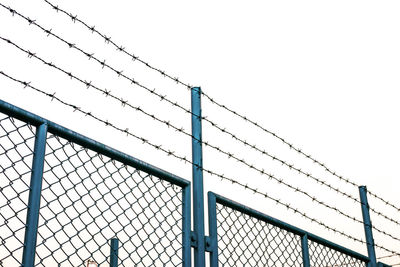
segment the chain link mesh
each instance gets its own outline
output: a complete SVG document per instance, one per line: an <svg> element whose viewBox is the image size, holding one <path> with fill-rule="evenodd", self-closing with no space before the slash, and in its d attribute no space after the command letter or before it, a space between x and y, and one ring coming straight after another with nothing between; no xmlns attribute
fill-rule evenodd
<svg viewBox="0 0 400 267"><path fill-rule="evenodd" d="M0 243L0 266L20 266L21 262L24 238L27 207L29 192L30 175L33 156L34 139L35 135L34 130L30 125L14 119L10 117L0 114Z"/></svg>
<svg viewBox="0 0 400 267"><path fill-rule="evenodd" d="M217 203L217 222L218 244L218 254L220 266L303 266L302 258L301 241L300 237L277 227Z"/></svg>
<svg viewBox="0 0 400 267"><path fill-rule="evenodd" d="M182 188L73 143L52 134L48 134L44 170L37 240L35 266L110 266L110 242L113 237L119 240L118 260L119 266L180 266L182 262L182 216L183 195ZM0 121L0 242L0 266L5 267L21 266L29 192L31 169L35 136L35 127L1 114Z"/></svg>
<svg viewBox="0 0 400 267"><path fill-rule="evenodd" d="M182 192L181 188L92 151L53 135L49 135L47 142L36 255L36 266L54 266L56 262L62 266L82 266L90 260L101 266L109 266L110 258L110 240L115 237L119 240L119 249L118 254L120 266L177 266L182 264Z"/></svg>
<svg viewBox="0 0 400 267"><path fill-rule="evenodd" d="M309 244L310 266L313 267L365 267L366 263L360 260L325 246L315 242L309 240Z"/></svg>

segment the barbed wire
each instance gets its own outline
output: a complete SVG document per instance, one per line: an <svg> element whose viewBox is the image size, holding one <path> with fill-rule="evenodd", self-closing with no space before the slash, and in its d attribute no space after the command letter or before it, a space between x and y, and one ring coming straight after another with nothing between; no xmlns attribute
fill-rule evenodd
<svg viewBox="0 0 400 267"><path fill-rule="evenodd" d="M225 105L218 102L204 92L202 92L202 95L207 98L210 102L242 119L247 122L255 126L265 132L271 135L281 141L291 149L295 151L309 159L329 173L343 181L353 186L358 187L358 185L354 182L349 179L342 176L338 174L334 171L326 166L326 164L319 161L310 155L302 151L302 149L298 148L286 140L275 133L263 127L263 126L230 108ZM386 200L376 194L369 191L370 195L376 198L400 212L400 208Z"/></svg>
<svg viewBox="0 0 400 267"><path fill-rule="evenodd" d="M89 26L89 24L78 18L78 16L66 11L58 6L53 4L47 0L42 0L53 8L57 13L60 12L70 18L72 22L76 23L77 22L84 26L88 30L92 33L94 33L101 37L105 42L115 47L119 51L133 59L131 60L137 61L141 63L147 67L157 72L163 76L179 84L184 86L188 89L192 89L192 86L180 80L178 77L170 75L164 71L160 69L155 67L149 63L140 58L133 53L132 52L128 52L124 46L120 45L115 42L111 40L111 38L97 30L95 26Z"/></svg>
<svg viewBox="0 0 400 267"><path fill-rule="evenodd" d="M87 52L80 48L75 44L67 41L63 38L53 32L52 29L47 29L37 23L36 20L31 19L25 16L14 9L10 7L4 5L0 2L0 6L10 11L13 16L16 15L25 20L30 24L28 25L33 25L40 29L48 36L52 36L65 44L70 48L74 49L86 56L89 60L92 59L99 64L102 68L106 67L112 71L119 77L121 77L129 81L130 83L135 85L145 90L158 98L162 101L165 101L170 104L170 105L180 109L189 114L192 114L190 110L184 107L178 103L171 100L165 95L163 95L160 93L156 92L156 89L151 89L137 81L133 78L129 77L123 73L123 70L118 70L107 63L106 64L106 60L101 60L94 56L94 53Z"/></svg>
<svg viewBox="0 0 400 267"><path fill-rule="evenodd" d="M74 23L77 22L84 26L89 31L98 35L108 43L112 45L119 51L130 57L134 60L136 60L143 64L147 67L176 82L190 89L192 86L180 80L176 77L172 76L161 70L151 65L147 62L141 59L133 53L128 52L124 46L118 44L111 40L111 37L108 37L104 34L97 30L95 26L91 26L71 13L66 11L58 6L53 4L47 0L42 0L49 5L58 13L59 11L63 14L69 17ZM247 118L247 117L240 114L225 105L219 103L212 98L208 95L202 91L202 95L203 95L213 103L222 108L247 121L278 139L300 154L311 160L320 166L328 172L334 176L345 182L358 187L358 185L350 180L343 177L337 174L323 163L317 160L310 155L303 152L303 151L276 134L269 130L263 127L258 123ZM370 195L378 199L388 206L390 206L400 212L400 208L370 191L368 191ZM238 141L244 144L254 148L254 146L246 143L244 139L235 138L236 136L226 131L222 131L230 135ZM216 124L210 121L205 118L202 118L212 124L215 128ZM262 149L256 149L260 152L266 155ZM216 127L220 130L224 130L224 128Z"/></svg>
<svg viewBox="0 0 400 267"><path fill-rule="evenodd" d="M218 147L207 142L203 142L195 137L190 133L186 132L182 127L178 127L168 121L163 120L139 107L131 105L128 101L114 95L109 91L102 89L94 84L76 76L72 72L64 70L53 63L48 61L37 55L37 54L23 48L9 39L4 38L0 36L0 40L2 40L15 47L20 51L24 52L30 58L34 58L38 60L42 63L57 70L61 72L67 76L76 80L88 88L92 88L102 93L105 97L109 97L119 102L122 106L131 108L142 113L147 116L167 126L172 128L181 133L196 140L198 142L200 142L229 157L236 160L266 176L270 179L272 179L281 184L291 189L295 192L298 192L304 195L313 201L323 206L339 213L347 218L359 223L363 224L363 221L360 220L343 212L336 207L327 204L301 189L283 181L283 180L254 166L247 163L244 159L240 159L232 153L225 151ZM380 228L376 230L381 231Z"/></svg>
<svg viewBox="0 0 400 267"><path fill-rule="evenodd" d="M194 163L185 156L181 156L172 151L162 147L161 145L157 145L144 138L132 133L128 129L124 129L110 122L95 115L91 112L86 111L76 105L68 103L57 96L53 93L46 92L32 85L31 82L20 80L11 76L0 70L0 74L24 86L24 88L29 88L48 97L53 101L56 101L68 107L72 108L74 112L78 112L95 120L103 124L140 141L145 144L165 153L168 156L172 156L186 163L188 163L200 169L209 174L217 177L221 179L237 185L251 192L262 196L273 201L282 206L283 206L297 214L299 214L312 222L316 223L325 228L352 240L360 242L365 244L365 242L342 231L328 225L317 219L311 217L295 208L290 205L270 196L269 195L249 186L234 179L207 169ZM392 254L397 252L388 251Z"/></svg>
<svg viewBox="0 0 400 267"><path fill-rule="evenodd" d="M34 58L47 65L60 71L69 77L78 81L88 88L90 87L102 93L105 97L109 97L119 102L123 106L129 107L171 128L208 146L229 157L238 161L262 174L289 188L306 196L314 202L336 212L345 217L359 223L363 224L363 221L347 214L335 207L319 200L315 197L301 189L283 181L283 180L267 172L248 163L244 159L240 159L232 153L225 151L218 147L207 142L203 142L184 130L184 128L176 126L168 121L161 119L138 106L131 105L128 101L114 95L109 91L102 89L94 84L76 76L71 72L64 70L53 63L45 60L41 57L34 53L21 47L10 40L0 36L0 39L12 45L19 50L27 54L29 58ZM375 229L381 233L387 235L400 242L400 239L386 233L379 229Z"/></svg>
<svg viewBox="0 0 400 267"><path fill-rule="evenodd" d="M226 155L230 158L232 158L252 169L296 191L301 193L309 198L313 201L330 209L336 211L342 215L354 221L357 221L361 223L361 221L352 216L344 213L335 207L329 205L317 200L317 199L306 192L287 183L283 182L283 180L265 172L262 168L258 168L242 159L229 152L227 152L207 142L203 142L204 145L212 148ZM269 153L251 144L244 140L239 138L224 128L219 127L218 125L204 117L202 118L221 131L231 135L231 137L252 148L294 170L340 194L360 203L359 200L318 178L310 174L303 171L292 164L288 163ZM122 74L122 71L118 71L101 60L97 59L94 55L81 49L74 44L72 44L49 30L44 28L33 20L23 15L15 10L0 3L1 6L9 10L13 15L16 14L25 20L41 29L48 35L50 35L76 49L82 53L90 59L93 58L104 67L105 66L117 73L118 75L130 80L132 83L132 79ZM94 89L102 91L106 96L110 96L110 91L91 86L91 83L73 76L70 72L65 71L55 66L51 63L38 58L40 60L45 64L55 68L74 78L83 83L88 87L93 87ZM169 103L183 110L187 113L194 115L191 111L170 100L165 96L159 94L145 86L133 80L136 84L161 98L159 100L165 100ZM181 128L171 125L169 121L162 120L154 117L154 115L147 113L140 108L131 106L138 111L142 112L143 114L148 115L154 119L167 125L172 127L176 130L185 134L193 138L193 137ZM380 212L375 212L379 215L399 225L400 225L397 221L387 216ZM27 53L29 57L36 57L34 53L29 52L14 44L19 49ZM375 229L378 231L400 241L400 239L388 234L381 230ZM121 101L121 105L126 105L128 101L114 97L117 100ZM2 38L4 40L8 42L12 41Z"/></svg>
<svg viewBox="0 0 400 267"><path fill-rule="evenodd" d="M241 159L238 158L231 153L224 151L217 147L205 142L204 144L213 148L225 154L229 157L231 157L243 163L249 167L260 172L261 174L265 174L271 178L276 180L281 183L293 189L302 193L318 203L326 207L336 211L348 218L361 223L363 222L342 212L336 208L328 205L323 202L318 200L307 193L292 186L275 177L271 177L272 175L265 173L263 169L259 169ZM75 48L90 58L94 58L93 55L86 52L56 35L51 33L51 30L47 30L35 23L35 21L28 18L24 16L12 9L5 6L0 3L0 5L10 10L11 14L17 14L27 20L29 24L33 24L45 31L48 35L52 35L58 39L66 43L71 47ZM275 157L264 151L260 150L258 151L273 158L279 161L290 168L295 170L310 177L311 175L305 173L293 166ZM120 76L125 76L120 74L123 71L118 71L109 65L105 64L105 61L101 61L95 58L98 62L104 66L106 66L115 72ZM400 241L399 239L385 232L378 229L374 229L395 239ZM386 216L379 212L377 212L378 215L383 216L387 219L397 223L396 221ZM345 193L338 190L341 194L349 197L358 202L358 200ZM323 181L318 181L322 184L326 185L334 190L335 188L331 187L330 185ZM254 148L254 145L250 145L244 140L240 140L244 144ZM90 82L79 80L82 82L86 83L87 86L90 86ZM170 103L176 106L178 104L171 101ZM47 65L51 66L54 64L46 62ZM183 131L182 128L175 128L179 131ZM140 111L140 107L136 107L137 110ZM192 113L186 109L185 112ZM102 92L108 95L107 91ZM160 98L164 101L164 96ZM206 119L209 122L213 124L213 122ZM160 121L165 123L169 123L166 121ZM224 129L220 128L220 130L224 132ZM131 80L130 77L124 77ZM144 87L140 83L139 86ZM209 98L208 95L202 94L204 95ZM34 54L30 53L31 57ZM5 41L7 39L1 38ZM180 107L184 110L186 108ZM136 84L138 82L132 82Z"/></svg>

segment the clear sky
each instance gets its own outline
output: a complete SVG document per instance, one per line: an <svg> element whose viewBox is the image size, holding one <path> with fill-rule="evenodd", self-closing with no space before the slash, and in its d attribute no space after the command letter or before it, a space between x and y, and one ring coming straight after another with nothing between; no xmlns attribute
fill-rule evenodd
<svg viewBox="0 0 400 267"><path fill-rule="evenodd" d="M289 141L345 177L399 206L400 171L398 164L400 145L399 106L400 70L400 3L396 1L147 1L53 1L51 1L92 25L141 59L190 85L201 86L204 92ZM0 40L0 70L21 79L78 106L178 153L190 157L190 139L115 102L16 50L12 45ZM190 131L190 116L156 99L146 91L128 83L81 54L19 18L0 7L0 36L6 38L86 80L96 84L178 126ZM9 5L70 42L115 66L129 76L190 109L190 95L184 86L177 84L123 55L100 38L51 8L43 0L20 1L0 0L5 5ZM49 99L4 77L0 77L0 98L21 107L190 180L190 167L114 130L110 129ZM235 178L272 195L342 230L363 238L362 225L353 225L342 218L269 179L265 179L250 169L206 147L203 155L205 167ZM361 219L359 206L308 179L232 140L203 121L203 138L263 169ZM357 190L339 181L277 140L203 99L204 115L254 144L357 197ZM269 201L205 174L206 188L255 208L365 254L365 248L294 215ZM371 199L371 205L399 221L400 213ZM377 226L398 236L400 227L376 218ZM375 236L378 243L398 250L399 242L384 236ZM378 256L386 256L388 252L378 251ZM389 263L400 262L398 258Z"/></svg>

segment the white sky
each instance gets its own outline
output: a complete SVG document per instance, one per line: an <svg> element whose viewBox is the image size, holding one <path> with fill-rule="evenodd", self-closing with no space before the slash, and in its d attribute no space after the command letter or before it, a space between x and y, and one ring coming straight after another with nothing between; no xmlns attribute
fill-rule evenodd
<svg viewBox="0 0 400 267"><path fill-rule="evenodd" d="M400 173L398 165L400 127L398 121L400 110L399 100L400 42L399 32L400 22L400 3L396 1L120 1L54 1L52 1L87 22L142 59L191 85L199 85L209 95L281 136L315 157L337 172L399 206ZM51 92L64 99L149 139L190 157L190 140L121 106L32 59L26 57L4 42L0 40L0 69L17 78L26 79L39 88ZM190 130L190 117L164 104L112 74L53 38L45 38L44 34L18 17L11 17L8 11L0 8L0 36L11 40L42 57L95 83L173 123ZM191 174L190 167L154 151L138 142L53 102L45 97L0 76L1 99L21 107L188 179ZM85 50L130 73L149 88L155 88L186 107L190 108L190 94L183 88L121 55L99 38L51 9L42 1L13 1L1 0L3 4L9 5ZM255 175L251 170L208 149L204 149L205 167L245 181L266 192L343 230L363 238L362 225L351 226L337 214L334 216L287 189L265 180L247 181L248 177ZM203 111L209 118L280 157L294 163L357 197L357 190L339 182L273 139L203 100ZM360 209L355 202L350 209L345 199L282 167L269 163L258 155L236 144L204 123L204 139L214 143L283 178L289 183L297 185L360 218ZM205 175L206 190L212 190L269 214L365 254L365 248L317 227L264 199L256 197L224 182L215 182L215 178ZM386 237L375 236L376 241L398 251L399 242ZM395 235L399 233L399 227L376 219L377 226ZM400 213L383 206L375 206L400 221ZM378 256L385 256L387 252L378 251ZM398 258L389 263L400 262Z"/></svg>

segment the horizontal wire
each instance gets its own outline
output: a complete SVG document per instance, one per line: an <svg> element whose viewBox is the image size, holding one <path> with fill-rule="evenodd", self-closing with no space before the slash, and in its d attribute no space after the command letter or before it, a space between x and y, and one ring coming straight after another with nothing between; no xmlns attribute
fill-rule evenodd
<svg viewBox="0 0 400 267"><path fill-rule="evenodd" d="M117 50L123 53L131 58L143 64L147 67L159 73L164 77L166 77L173 81L190 89L192 88L192 86L182 81L178 78L170 75L164 71L153 66L149 63L140 58L133 53L127 51L125 47L116 43L109 37L97 30L95 26L89 26L89 24L78 18L77 15L73 15L72 13L68 12L61 8L57 5L52 4L49 0L42 0L49 5L58 13L59 11L63 14L70 18L74 23L78 22L82 25L88 30L93 33L95 33L103 39L104 39L106 43L113 45Z"/></svg>
<svg viewBox="0 0 400 267"><path fill-rule="evenodd" d="M35 22L37 21L23 15L17 11L0 3L0 6L10 11L13 16L17 15L27 21L29 25L33 25L40 29L48 36L53 36L58 40L66 44L70 48L74 49L80 52L87 57L89 60L92 59L99 64L102 68L106 67L115 73L118 77L122 77L127 80L132 84L134 84L140 88L145 90L158 98L162 101L165 101L171 105L180 109L189 114L192 114L190 110L175 102L171 100L165 95L158 93L155 89L151 89L148 87L140 83L133 78L131 78L125 75L122 70L118 70L108 64L107 64L105 60L101 60L94 56L94 53L90 53L83 50L73 43L67 41L58 35L54 34L51 29L47 29Z"/></svg>
<svg viewBox="0 0 400 267"><path fill-rule="evenodd" d="M201 94L208 99L212 103L220 107L242 119L247 122L255 126L265 132L271 135L281 141L291 149L295 151L309 159L329 173L343 181L353 186L358 187L356 183L338 174L334 171L329 168L323 163L317 160L310 155L305 153L301 149L296 147L275 133L265 128L258 123L252 120L230 108L225 105L218 102L204 92ZM386 200L376 194L369 191L370 195L378 199L388 206L390 206L400 212L400 208Z"/></svg>
<svg viewBox="0 0 400 267"><path fill-rule="evenodd" d="M249 191L262 196L268 199L272 200L278 204L287 208L295 213L300 215L314 223L318 224L326 229L334 232L352 240L360 242L366 245L366 242L328 225L317 219L313 218L309 216L304 212L299 211L298 209L291 206L290 204L282 202L278 199L271 197L267 193L263 193L257 189L250 187L246 184L237 181L222 174L219 174L213 171L204 168L196 164L189 160L184 156L179 156L174 152L170 150L164 148L160 145L156 145L144 138L131 133L128 129L124 129L115 125L107 120L101 118L96 116L91 112L84 111L84 110L77 106L69 103L61 99L53 94L46 92L33 86L30 82L19 80L11 76L0 70L0 74L14 81L19 83L25 87L23 88L29 88L46 96L50 98L52 101L55 100L60 103L71 108L75 111L81 113L86 116L88 116L102 123L103 124L130 136L158 150L164 152L168 156L172 156L186 163L188 163L198 168L211 175L218 177L222 180L228 181L233 184L235 184ZM391 253L396 253L389 250L387 251ZM385 248L381 247L381 248L386 250Z"/></svg>
<svg viewBox="0 0 400 267"><path fill-rule="evenodd" d="M117 44L104 34L103 34L96 29L95 26L91 26L87 23L78 18L77 15L72 15L72 14L53 4L47 0L42 0L52 7L55 11L59 11L69 17L74 23L78 22L84 26L90 31L98 35L106 41L106 43L112 44L117 50L127 55L133 59L133 60L137 60L149 68L158 72L162 75L190 89L192 86L182 81L153 66L136 56L132 53L127 52L123 46ZM337 174L323 163L317 160L310 155L304 153L301 149L297 148L288 142L283 138L279 136L271 131L263 127L258 123L253 121L222 104L216 101L208 95L203 92L201 93L213 103L252 124L278 139L300 154L311 160L323 168L328 172L335 176L341 180L354 186L358 187L358 185L350 180L343 177ZM400 208L398 207L374 193L369 192L371 196L376 198L388 205L400 212Z"/></svg>
<svg viewBox="0 0 400 267"><path fill-rule="evenodd" d="M389 255L378 257L376 258L378 259L382 259L392 257L399 256L395 254L391 254L393 255Z"/></svg>
<svg viewBox="0 0 400 267"><path fill-rule="evenodd" d="M198 142L210 147L221 153L242 163L257 171L271 179L290 188L295 192L299 192L306 196L313 201L323 206L339 213L347 218L362 224L364 222L343 212L337 208L318 200L315 196L313 196L297 187L287 183L271 174L268 173L247 163L244 159L237 158L234 154L225 151L207 142L204 142L198 139L191 134L187 132L182 128L180 128L167 121L160 119L153 114L151 114L140 107L131 105L128 101L114 95L109 91L102 89L94 84L83 79L78 77L70 72L63 69L59 67L51 62L45 60L36 54L32 52L21 47L10 40L0 36L0 40L2 40L10 44L19 50L27 54L29 58L34 58L38 60L44 64L50 67L54 68L63 73L69 77L74 79L78 81L88 88L92 88L102 93L105 97L109 97L119 102L123 106L129 107L136 111L138 111L151 118L157 121L182 133L187 136L192 138Z"/></svg>
<svg viewBox="0 0 400 267"><path fill-rule="evenodd" d="M1 6L9 10L13 15L15 14L29 22L30 25L34 25L44 31L48 35L52 35L52 36L68 45L70 48L74 48L82 53L90 59L92 58L104 67L105 66L120 76L121 76L158 97L162 100L166 101L170 104L174 106L179 108L189 114L194 115L189 109L185 108L177 103L160 94L155 91L155 89L151 89L141 84L133 79L126 76L121 72L123 71L118 71L113 67L105 63L105 60L102 61L96 58L93 54L86 52L78 47L74 44L70 43L64 39L55 34L36 23L36 21L24 16L20 13L15 10L0 3L0 7ZM270 154L264 150L258 148L253 145L248 144L245 140L239 138L224 128L219 127L218 125L204 117L202 119L206 121L221 131L228 134L233 138L238 141L255 149L263 154L268 156L273 159L302 174L314 180L322 185L326 186L330 189L335 191L340 194L360 203L360 201L352 196L329 184L324 181L317 178L310 174L305 172L291 164L288 163ZM396 224L400 225L397 221L387 216L380 212L375 212L375 210L370 210ZM252 168L261 173L263 173L263 169L256 169L250 164L245 163L248 167ZM244 162L240 158L234 158L241 162ZM215 146L212 148L219 150L219 148ZM223 153L229 156L232 154L230 153ZM202 94L209 98L207 94ZM204 142L205 146L209 143Z"/></svg>
<svg viewBox="0 0 400 267"><path fill-rule="evenodd" d="M206 145L234 159L259 172L260 174L265 175L274 180L292 189L297 192L299 192L306 196L315 202L337 212L342 215L356 222L363 223L360 220L345 213L334 207L317 200L317 199L306 192L299 189L270 174L266 173L263 169L257 168L229 152L224 151L218 147L210 144L207 142L202 142ZM132 79L122 74L122 71L118 71L114 68L105 63L105 61L101 61L89 53L82 50L75 45L70 43L57 35L37 24L36 21L26 17L15 10L5 6L0 3L1 6L9 10L13 15L16 14L28 21L30 25L32 24L44 31L47 35L51 35L61 41L78 50L90 59L93 58L104 67L105 66L117 73L118 75L130 80L132 82ZM290 164L270 154L264 150L259 149L257 150L296 171L341 194L355 201L360 202L359 200L319 179L308 173L306 173L292 164ZM165 100L171 104L178 107L187 113L194 115L191 111L170 100L165 96L155 93L155 89L151 90L144 86L133 80L133 81L141 87L160 97L161 100ZM225 129L218 126L213 122L203 117L202 119L205 120L222 131L228 133L235 139L240 141L244 144L248 144L250 147L254 148L254 146L247 143L247 141L240 139ZM375 229L377 231L394 239L400 241L400 238L397 238L377 228ZM386 216L379 212L375 212L379 215L399 225L400 225L397 221ZM191 134L186 133L182 128L174 127L174 129L192 137ZM91 87L91 82L84 81L80 79L76 79L82 82L84 82L87 87ZM62 70L56 67L58 69L72 77L71 73ZM127 102L121 99L114 97L122 102L122 105ZM47 62L43 62L46 64L53 67L54 64ZM109 96L111 94L106 90L102 92ZM28 51L30 57L35 56L34 54ZM135 107L137 111L142 111L140 107ZM155 119L161 122L171 123L166 121ZM3 40L9 42L11 41L3 38ZM143 111L143 114L150 115ZM370 210L374 212L376 210ZM98 86L96 89L99 90Z"/></svg>
<svg viewBox="0 0 400 267"><path fill-rule="evenodd" d="M59 11L70 18L74 23L77 22L84 26L89 31L98 35L108 43L114 46L119 51L132 58L132 59L140 62L149 68L158 72L162 75L190 89L192 86L168 74L164 71L153 66L126 50L123 46L116 43L104 34L97 30L95 26L89 26L89 24L80 19L75 15L66 11L58 6L53 4L47 0L42 0L49 5L57 12ZM229 108L224 105L217 102L212 98L203 92L201 93L213 103L240 117L277 138L287 145L292 149L313 161L315 163L319 165L327 171L341 180L358 187L358 185L353 182L338 175L323 163L315 159L310 155L305 154L301 149L295 147L291 144L271 131L266 129L256 122L253 121ZM238 138L234 135L205 118L202 119L212 124L211 125L232 136L235 140L239 141L245 145L249 146L264 154L265 155L275 157L267 153L263 150L257 148L253 145L249 144L243 139ZM399 208L375 194L369 191L370 195L376 198L400 212L400 208ZM379 212L375 212L379 215L385 217L385 219L389 220L395 223L397 222ZM335 188L330 188L345 196L349 197L348 194L341 192ZM359 202L359 200L351 197L350 198ZM289 163L288 167L292 168ZM322 183L326 183L323 180Z"/></svg>
<svg viewBox="0 0 400 267"><path fill-rule="evenodd" d="M216 150L221 153L226 155L244 164L266 176L270 179L272 179L279 183L284 185L291 189L295 192L298 192L306 196L314 202L325 207L334 211L347 218L359 223L363 224L363 221L358 219L343 212L336 207L329 205L297 187L287 183L273 175L266 172L251 165L242 159L237 158L234 154L225 151L207 142L203 142L195 137L191 134L187 132L182 128L177 127L168 121L160 119L153 114L151 114L140 107L131 105L129 102L112 94L111 91L107 91L106 89L102 89L94 84L76 76L70 72L63 69L59 67L51 62L45 60L38 56L34 53L21 47L10 40L0 36L0 40L2 40L14 46L14 47L27 54L29 58L34 58L38 60L44 64L56 69L60 71L69 77L74 79L78 81L84 85L88 88L90 87L102 93L105 97L109 97L121 103L122 106L126 106L131 108L144 114L149 117L190 137ZM399 241L400 239L390 235L379 229L375 229L379 232L387 235Z"/></svg>

